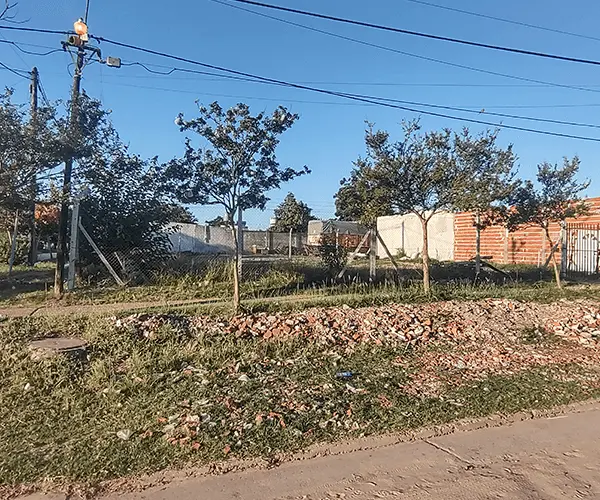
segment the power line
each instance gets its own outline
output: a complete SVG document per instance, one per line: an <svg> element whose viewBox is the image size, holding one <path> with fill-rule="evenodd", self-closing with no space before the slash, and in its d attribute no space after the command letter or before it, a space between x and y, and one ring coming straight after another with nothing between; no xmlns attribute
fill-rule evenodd
<svg viewBox="0 0 600 500"><path fill-rule="evenodd" d="M62 49L54 49L47 51L49 52L41 53L26 50L21 47L20 47L18 43L13 41L4 39L0 39L0 43L3 43L8 44L16 48L20 51L24 53L29 55L42 56L47 56L54 53L61 52L64 50Z"/></svg>
<svg viewBox="0 0 600 500"><path fill-rule="evenodd" d="M217 97L233 98L296 103L309 104L365 106L372 106L375 104L351 103L324 101L317 101L301 100L282 98L269 98L258 96L241 95L198 92L191 90L177 89L166 87L160 87L112 82L104 82L109 85L169 92ZM496 109L538 109L571 108L600 107L600 103L591 103L589 104L561 104L539 105L495 105L491 106L483 105L462 105L448 106L449 108L467 112L481 113L481 110ZM412 101L402 101L394 99L379 97L372 98L384 101L412 103ZM600 127L600 125L590 125L578 123L564 122L567 125ZM442 107L442 105L427 104L421 103L413 103L416 105L420 105L432 107ZM544 118L530 118L535 121L545 121ZM518 118L515 116L498 114L498 116ZM486 111L482 114L487 114L492 115L493 113ZM256 83L265 83L253 80L249 80ZM303 84L312 82L297 82ZM555 121L550 119L549 124ZM526 117L518 116L523 119Z"/></svg>
<svg viewBox="0 0 600 500"><path fill-rule="evenodd" d="M422 106L431 108L442 109L467 113L483 114L505 118L517 119L522 120L548 123L571 126L593 128L600 129L600 125L566 121L525 116L485 111L485 107L481 107L479 111L462 107L424 103L404 100L367 96L370 98L379 100L404 104Z"/></svg>
<svg viewBox="0 0 600 500"><path fill-rule="evenodd" d="M256 96L238 95L214 93L198 92L191 90L175 89L171 88L147 86L122 83L106 82L106 84L116 86L158 91L165 92L170 92L195 95L200 96L219 97L236 99L259 100L263 101L282 102L305 104L328 105L355 106L372 106L375 104L369 104L350 102L341 102L313 101L281 98L273 98Z"/></svg>
<svg viewBox="0 0 600 500"><path fill-rule="evenodd" d="M406 111L414 113L479 124L546 135L592 141L600 143L600 139L540 130L523 127L495 123L482 120L463 118L445 114L395 105L390 102L383 102L380 98L355 94L348 94L326 90L264 77L205 63L174 55L112 40L102 37L93 37L97 40L122 47L192 64L222 72L248 78L252 80L299 89L340 97L357 101ZM28 28L0 26L0 28L8 28L18 30L52 33L52 30L41 30ZM262 4L248 0L233 0L239 2L262 6L268 6L268 4ZM294 11L294 9L275 7L279 9ZM68 32L60 32L63 34Z"/></svg>
<svg viewBox="0 0 600 500"><path fill-rule="evenodd" d="M0 67L12 73L17 76L21 77L22 78L29 79L30 75L24 76L26 75L21 74L21 72L25 72L24 70L20 70L14 69L1 62L0 63Z"/></svg>
<svg viewBox="0 0 600 500"><path fill-rule="evenodd" d="M348 24L380 30L435 40L498 51L538 57L543 58L591 65L600 66L600 61L560 55L542 52L496 45L444 36L398 28L361 21L291 8L259 2L252 0L231 0L231 1L295 14Z"/></svg>
<svg viewBox="0 0 600 500"><path fill-rule="evenodd" d="M11 45L11 48L17 57L25 66L29 66L29 64L27 63L19 52L14 45ZM8 42L1 33L0 35L0 41L4 41Z"/></svg>
<svg viewBox="0 0 600 500"><path fill-rule="evenodd" d="M212 76L216 76L225 79L229 79L239 81L253 82L257 83L261 83L249 78L239 77L231 75L225 75L217 73L211 72L193 70L182 68L175 67L167 68L170 71L162 72L153 70L148 67L149 66L139 62L131 62L127 63L123 63L122 66L139 66L141 67L150 73L158 75L169 76L177 72L189 73Z"/></svg>
<svg viewBox="0 0 600 500"><path fill-rule="evenodd" d="M286 86L292 88L300 89L322 94L335 96L395 109L406 111L413 113L483 125L499 128L522 131L544 135L567 138L596 142L600 142L600 138L596 138L535 129L530 128L491 122L475 119L458 117L451 115L407 107L376 100L368 96L362 97L362 96L346 94L304 85L297 84L271 78L264 77L215 65L210 64L171 54L113 40L102 37L93 37L97 40L117 46L179 61L223 72L260 80L267 83Z"/></svg>
<svg viewBox="0 0 600 500"><path fill-rule="evenodd" d="M15 31L29 32L38 33L48 34L63 35L72 35L73 33L72 31L52 30L46 29L32 28L20 26L12 26L0 25L0 29L3 29Z"/></svg>
<svg viewBox="0 0 600 500"><path fill-rule="evenodd" d="M423 103L419 102L409 101L356 94L346 94L350 96L365 97L376 100L427 107L427 108L442 109L474 114L487 115L520 120L539 122L570 126L600 129L600 125L566 121L534 117L509 114L486 111L481 107L477 110L461 107ZM146 86L130 84L109 82L108 84L117 86L186 94L190 94L198 96L221 97L228 98L280 102L285 102L305 104L359 106L373 106L373 104L346 102L309 101L292 99L254 96L198 92L191 90L187 90L159 87Z"/></svg>
<svg viewBox="0 0 600 500"><path fill-rule="evenodd" d="M524 27L565 35L596 41L600 41L600 38L588 35L557 29L542 26L523 22L499 17L475 12L460 9L443 5L436 4L421 0L405 0L412 3L459 13L492 20Z"/></svg>
<svg viewBox="0 0 600 500"><path fill-rule="evenodd" d="M242 7L220 0L209 0L215 3L249 13L255 15L318 33L370 47L394 53L449 66L489 75L496 76L548 86L556 87L589 92L600 92L600 91L580 86L562 84L513 75L452 62L409 52L347 36L316 28L266 14Z"/></svg>

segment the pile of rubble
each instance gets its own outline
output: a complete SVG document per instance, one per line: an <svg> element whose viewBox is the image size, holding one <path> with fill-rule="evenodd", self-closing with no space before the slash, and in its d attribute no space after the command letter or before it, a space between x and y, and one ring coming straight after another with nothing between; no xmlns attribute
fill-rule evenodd
<svg viewBox="0 0 600 500"><path fill-rule="evenodd" d="M311 309L301 313L287 314L283 313L269 314L265 313L236 317L226 327L226 332L241 337L261 337L265 339L295 336L300 336L322 343L335 344L354 344L367 342L384 343L415 343L435 337L458 336L463 327L460 321L452 320L445 316L436 315L434 309L424 306L392 305L390 306L353 309L347 306L341 308Z"/></svg>
<svg viewBox="0 0 600 500"><path fill-rule="evenodd" d="M557 317L551 320L547 328L549 331L560 337L583 344L589 344L596 343L600 338L600 309L597 307L583 306L575 307L568 311L566 317Z"/></svg>
<svg viewBox="0 0 600 500"><path fill-rule="evenodd" d="M473 302L442 302L429 304L407 305L396 304L376 307L366 307L354 309L348 306L325 308L316 308L294 313L261 313L238 316L231 319L215 319L204 316L191 317L161 314L134 314L127 317L114 320L117 327L126 329L141 338L152 340L173 333L192 335L197 333L234 335L239 338L252 338L273 339L299 337L327 345L353 345L371 342L378 344L415 344L437 339L453 340L461 344L472 342L488 343L498 339L515 340L525 328L533 327L571 341L578 342L585 345L594 344L600 339L600 306L586 302L562 302L551 304L537 304L506 300L491 299ZM502 358L502 353L496 356Z"/></svg>
<svg viewBox="0 0 600 500"><path fill-rule="evenodd" d="M136 313L123 318L112 318L116 327L129 330L137 336L151 340L155 340L163 328L168 328L172 330L185 331L190 329L191 324L190 319L184 316L180 316L164 314L156 314Z"/></svg>

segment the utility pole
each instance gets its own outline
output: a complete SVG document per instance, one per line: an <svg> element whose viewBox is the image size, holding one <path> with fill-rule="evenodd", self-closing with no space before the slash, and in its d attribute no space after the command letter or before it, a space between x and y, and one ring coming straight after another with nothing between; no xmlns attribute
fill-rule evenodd
<svg viewBox="0 0 600 500"><path fill-rule="evenodd" d="M56 265L55 276L54 293L55 297L60 298L64 292L64 270L67 250L68 217L71 188L71 181L73 165L73 157L74 151L72 150L67 154L69 155L65 162L58 235ZM70 116L68 130L69 135L76 135L79 118L79 102L82 72L85 60L85 41L82 41L78 48L73 80L71 95L71 103Z"/></svg>
<svg viewBox="0 0 600 500"><path fill-rule="evenodd" d="M37 243L35 223L35 214L37 191L37 165L32 165L33 169L31 183L31 197L29 229L29 247L28 262L30 266L34 266L37 259ZM32 132L33 140L37 139L38 125L38 119L37 115L38 109L38 98L39 76L37 67L33 67L31 73L30 96L31 94L31 115L30 120Z"/></svg>
<svg viewBox="0 0 600 500"><path fill-rule="evenodd" d="M71 181L76 143L79 132L79 102L82 73L85 66L87 53L95 54L100 62L109 66L118 68L122 65L120 59L110 57L105 60L102 59L100 48L88 46L89 39L87 23L90 4L90 0L86 0L85 16L74 23L75 35L69 36L67 42L62 42L63 48L66 52L71 48L77 49L71 94L71 104L68 128L68 133L71 138L70 150L65 162L58 236L54 291L55 297L60 298L64 292L65 265L67 254L67 245L69 205L71 192Z"/></svg>

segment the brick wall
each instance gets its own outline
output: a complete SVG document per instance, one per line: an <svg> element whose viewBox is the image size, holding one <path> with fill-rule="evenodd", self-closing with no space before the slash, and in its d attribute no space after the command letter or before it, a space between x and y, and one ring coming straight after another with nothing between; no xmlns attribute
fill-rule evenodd
<svg viewBox="0 0 600 500"><path fill-rule="evenodd" d="M502 226L492 226L482 231L481 242L481 255L499 263L531 264L536 265L544 263L550 251L550 245L546 242L542 229L536 226L526 227L514 232L509 232ZM470 261L475 256L476 238L473 215L469 213L460 213L455 215L454 230L454 261ZM569 220L566 222L576 222L600 224L600 198L592 198L587 200L590 210L590 215ZM552 224L551 229L551 236L555 242L560 236L560 224Z"/></svg>

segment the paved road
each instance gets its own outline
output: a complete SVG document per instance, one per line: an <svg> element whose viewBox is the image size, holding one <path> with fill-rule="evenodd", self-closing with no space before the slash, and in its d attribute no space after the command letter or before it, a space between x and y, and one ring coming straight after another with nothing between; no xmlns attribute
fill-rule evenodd
<svg viewBox="0 0 600 500"><path fill-rule="evenodd" d="M252 470L221 476L190 479L138 493L123 495L112 494L104 500L193 500L200 499L223 500L319 500L324 499L370 500L388 498L444 500L449 499L482 499L540 500L589 498L600 498L600 408L596 406L585 411L547 419L523 421L505 427L487 428L419 441L391 445L369 450L287 463L271 470Z"/></svg>

